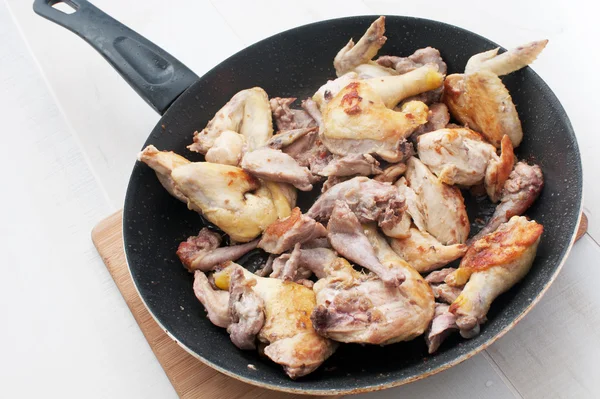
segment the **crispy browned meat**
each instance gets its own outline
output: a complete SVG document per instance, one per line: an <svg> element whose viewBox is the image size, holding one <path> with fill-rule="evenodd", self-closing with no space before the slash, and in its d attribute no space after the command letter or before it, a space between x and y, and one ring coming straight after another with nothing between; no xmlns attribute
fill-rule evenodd
<svg viewBox="0 0 600 399"><path fill-rule="evenodd" d="M469 240L472 242L496 230L501 224L507 222L513 215L521 215L530 207L540 194L544 184L543 175L541 169L538 165L530 165L521 161L516 164L504 186L500 203L485 227L473 237Z"/></svg>
<svg viewBox="0 0 600 399"><path fill-rule="evenodd" d="M217 266L225 262L236 260L257 247L258 240L254 240L248 243L218 248L221 242L220 235L204 227L198 235L189 237L186 241L181 243L178 248L177 254L184 266L191 272L198 270L206 272L212 270Z"/></svg>
<svg viewBox="0 0 600 399"><path fill-rule="evenodd" d="M325 237L327 234L325 227L310 217L302 214L299 208L292 209L292 214L288 217L277 221L269 226L265 231L262 238L258 244L259 247L272 254L280 254L291 249L298 243L303 243L321 237Z"/></svg>

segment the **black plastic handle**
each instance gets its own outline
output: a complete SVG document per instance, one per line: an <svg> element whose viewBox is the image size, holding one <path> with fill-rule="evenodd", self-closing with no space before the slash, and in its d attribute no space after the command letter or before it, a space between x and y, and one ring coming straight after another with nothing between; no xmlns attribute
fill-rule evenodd
<svg viewBox="0 0 600 399"><path fill-rule="evenodd" d="M87 1L83 0L34 0L33 9L37 14L66 28L75 33L86 41L102 55L143 99L162 115L176 98L195 82L199 79L197 75L168 53L156 45L111 17ZM55 3L64 3L72 7L76 12L68 14L52 7Z"/></svg>

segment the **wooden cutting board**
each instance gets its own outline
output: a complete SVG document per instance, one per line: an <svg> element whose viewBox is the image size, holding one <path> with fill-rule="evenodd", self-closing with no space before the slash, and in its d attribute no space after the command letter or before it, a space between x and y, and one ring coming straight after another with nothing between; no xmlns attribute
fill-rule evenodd
<svg viewBox="0 0 600 399"><path fill-rule="evenodd" d="M127 268L123 246L122 233L122 210L99 223L92 231L92 240L138 324L178 395L182 398L215 398L242 399L309 398L309 396L293 394L287 394L253 386L224 375L209 367L193 357L169 338L154 320L145 307L135 288Z"/></svg>

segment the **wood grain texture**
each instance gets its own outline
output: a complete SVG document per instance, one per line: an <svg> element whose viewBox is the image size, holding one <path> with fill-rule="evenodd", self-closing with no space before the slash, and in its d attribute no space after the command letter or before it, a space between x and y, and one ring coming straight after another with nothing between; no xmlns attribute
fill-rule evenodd
<svg viewBox="0 0 600 399"><path fill-rule="evenodd" d="M201 397L212 398L219 397L233 399L317 398L313 396L296 395L272 391L250 385L232 378L220 373L206 365L188 353L167 335L154 320L144 305L135 288L127 267L123 246L122 227L122 211L118 211L98 224L92 231L92 240L139 326L177 393L182 398L197 398Z"/></svg>

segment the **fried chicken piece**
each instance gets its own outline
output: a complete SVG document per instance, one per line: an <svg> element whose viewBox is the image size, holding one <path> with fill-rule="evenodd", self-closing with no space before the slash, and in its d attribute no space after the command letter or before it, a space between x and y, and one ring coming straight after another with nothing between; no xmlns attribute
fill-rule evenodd
<svg viewBox="0 0 600 399"><path fill-rule="evenodd" d="M344 258L338 258L326 268L327 276L316 282L313 288L317 296L317 306L311 318L318 332L337 341L385 345L397 342L410 340L424 332L431 320L434 310L434 303L432 291L420 275L390 249L384 238L377 233L375 226L365 227L365 232L378 258L383 265L391 269L395 269L406 276L404 283L398 287L387 286L377 277L355 271Z"/></svg>
<svg viewBox="0 0 600 399"><path fill-rule="evenodd" d="M194 281L193 286L194 294L204 307L211 322L218 327L227 328L231 322L231 317L229 311L229 291L216 290L212 287L206 275L201 271L197 270L194 274Z"/></svg>
<svg viewBox="0 0 600 399"><path fill-rule="evenodd" d="M405 163L398 163L396 164L392 164L383 170L382 173L374 177L374 180L382 182L386 182L393 183L397 181L406 171L407 167Z"/></svg>
<svg viewBox="0 0 600 399"><path fill-rule="evenodd" d="M302 214L299 208L295 207L289 217L279 220L267 227L258 245L261 248L267 252L274 254L280 254L291 249L298 243L303 243L318 238L327 236L327 231L324 226L308 216Z"/></svg>
<svg viewBox="0 0 600 399"><path fill-rule="evenodd" d="M432 354L438 350L441 344L449 334L455 330L459 330L456 324L456 317L453 313L449 312L449 305L439 303L435 303L435 314L430 326L425 334L425 339L428 349L428 353Z"/></svg>
<svg viewBox="0 0 600 399"><path fill-rule="evenodd" d="M381 16L373 22L359 41L355 44L351 38L345 47L340 50L334 59L334 66L338 77L352 71L360 65L369 63L386 41L388 39L384 36L385 30L385 17Z"/></svg>
<svg viewBox="0 0 600 399"><path fill-rule="evenodd" d="M312 190L312 185L316 180L307 168L299 165L291 156L281 151L272 149L267 147L265 147L246 153L243 158L241 164L242 169L257 177L275 182L292 184L301 191L308 191Z"/></svg>
<svg viewBox="0 0 600 399"><path fill-rule="evenodd" d="M447 70L446 64L443 60L440 53L437 49L430 47L420 49L416 50L413 54L407 57L387 56L379 57L376 62L383 67L395 69L400 74L404 74L410 72L427 64L432 64L437 65L439 72L445 75Z"/></svg>
<svg viewBox="0 0 600 399"><path fill-rule="evenodd" d="M441 244L446 245L464 243L468 237L470 226L462 194L458 188L448 186L441 182L419 159L413 157L408 160L405 176L408 186L416 193L417 203L412 206L408 201L408 210L416 224L420 228L419 224L424 224L425 230L437 239Z"/></svg>
<svg viewBox="0 0 600 399"><path fill-rule="evenodd" d="M246 279L241 268L237 268L231 273L229 289L229 312L231 319L231 323L227 326L227 330L233 343L239 348L245 350L256 349L256 343L255 345L256 336L264 326L265 320L263 300L254 292L252 288L257 282L253 279Z"/></svg>
<svg viewBox="0 0 600 399"><path fill-rule="evenodd" d="M403 206L403 200L399 195L397 188L387 183L383 183L364 177L356 177L335 185L321 195L307 212L306 215L320 221L324 222L328 221L333 211L336 201L339 200L345 201L361 223L378 222L384 215L388 207L392 207Z"/></svg>
<svg viewBox="0 0 600 399"><path fill-rule="evenodd" d="M278 216L272 198L270 190L257 179L243 170L233 166L203 162L196 162L177 167L172 171L171 175L178 189L188 200L189 208L195 207L202 210L202 215L226 233L234 240L240 242L248 242L260 235L264 229L276 220Z"/></svg>
<svg viewBox="0 0 600 399"><path fill-rule="evenodd" d="M462 288L453 287L443 283L441 284L430 284L435 297L439 302L444 302L448 304L452 304L458 297L462 293Z"/></svg>
<svg viewBox="0 0 600 399"><path fill-rule="evenodd" d="M208 162L217 163L235 166L238 166L239 163L246 146L246 142L244 136L235 132L229 130L225 130L215 139L212 147L206 152L205 159Z"/></svg>
<svg viewBox="0 0 600 399"><path fill-rule="evenodd" d="M268 345L264 349L265 355L275 362L283 366L286 373L293 379L306 375L318 368L336 349L337 344L317 334L313 327L310 316L316 304L315 293L310 289L302 285L277 279L260 277L255 275L235 263L231 263L226 267L215 274L215 283L221 290L229 290L230 278L236 269L241 269L246 279L256 281L251 290L264 302L265 323L258 335L259 341Z"/></svg>
<svg viewBox="0 0 600 399"><path fill-rule="evenodd" d="M354 72L349 72L333 80L329 80L316 91L312 98L313 101L317 104L320 111L323 112L325 105L330 101L345 87L349 84L357 80L358 80L358 74Z"/></svg>
<svg viewBox="0 0 600 399"><path fill-rule="evenodd" d="M222 263L236 260L257 247L258 239L245 244L228 246L219 248L221 241L220 235L212 231L207 228L203 228L197 236L192 236L180 244L177 251L177 254L184 266L191 272L198 270L205 272L212 270L217 266Z"/></svg>
<svg viewBox="0 0 600 399"><path fill-rule="evenodd" d="M460 295L450 306L450 312L457 316L456 323L461 330L471 330L483 322L493 300L499 295L509 289L524 277L531 268L543 230L543 226L522 216L513 216L508 222L503 224L494 232L480 238L470 246L458 269L446 277L445 282L449 285L454 287L465 286Z"/></svg>
<svg viewBox="0 0 600 399"><path fill-rule="evenodd" d="M449 108L452 115L460 122L481 133L490 143L499 149L503 135L508 135L514 147L518 147L521 142L523 135L521 124L515 106L509 93L499 77L504 74L510 73L527 65L533 61L546 45L547 41L542 41L529 44L496 56L498 49L475 55L469 60L464 74L454 74L447 77L444 84L444 94L443 99Z"/></svg>
<svg viewBox="0 0 600 399"><path fill-rule="evenodd" d="M275 135L265 145L273 149L279 150L292 144L298 140L305 136L309 133L315 132L319 129L316 127L312 127L308 128L302 128L284 131L282 131Z"/></svg>
<svg viewBox="0 0 600 399"><path fill-rule="evenodd" d="M344 156L335 157L330 161L328 165L319 172L319 175L324 176L366 176L379 174L383 172L379 167L380 163L372 156L368 154L352 154Z"/></svg>
<svg viewBox="0 0 600 399"><path fill-rule="evenodd" d="M541 169L538 165L530 165L521 161L516 164L508 179L504 185L500 202L496 208L492 216L484 228L469 240L472 242L481 238L485 235L493 232L503 223L507 222L512 216L521 215L530 207L540 194L544 184L543 175Z"/></svg>
<svg viewBox="0 0 600 399"><path fill-rule="evenodd" d="M404 274L396 268L392 268L382 265L377 257L369 240L365 235L362 227L355 214L351 211L346 202L337 200L335 204L332 214L327 227L329 240L333 248L341 255L347 259L374 272L386 285L395 286L399 286L405 279Z"/></svg>
<svg viewBox="0 0 600 399"><path fill-rule="evenodd" d="M487 189L492 199L497 200L497 190L501 190L514 164L514 155L512 146L509 137L504 136L501 156L497 156L495 147L485 142L480 135L469 129L462 128L458 129L443 129L421 135L418 139L418 146L419 159L435 173L442 182L451 185L471 186L479 184L485 181Z"/></svg>
<svg viewBox="0 0 600 399"><path fill-rule="evenodd" d="M279 131L285 131L306 128L315 127L317 122L304 110L291 109L290 106L297 98L284 98L276 97L269 100L270 105L274 120Z"/></svg>
<svg viewBox="0 0 600 399"><path fill-rule="evenodd" d="M353 82L340 91L325 107L323 114L323 132L321 137L328 150L337 155L360 154L376 154L388 162L397 162L401 160L403 154L399 149L401 142L412 133L416 127L426 122L428 108L421 102L412 102L405 105L402 112L397 112L387 108L381 99L369 85L363 82Z"/></svg>
<svg viewBox="0 0 600 399"><path fill-rule="evenodd" d="M429 111L427 119L427 123L418 127L412 134L410 137L411 141L416 144L419 136L423 134L445 128L449 123L450 119L450 115L448 109L446 105L442 103L435 103L429 106Z"/></svg>
<svg viewBox="0 0 600 399"><path fill-rule="evenodd" d="M390 243L393 250L416 270L421 273L425 273L439 268L463 256L467 250L467 246L464 244L442 245L437 239L425 231L412 227L407 238L397 239L391 239Z"/></svg>
<svg viewBox="0 0 600 399"><path fill-rule="evenodd" d="M433 271L426 276L425 279L429 284L438 284L443 283L446 277L450 274L456 270L456 268L450 267L446 268L444 268L439 270Z"/></svg>
<svg viewBox="0 0 600 399"><path fill-rule="evenodd" d="M173 196L186 204L188 201L184 194L180 192L171 176L173 169L179 166L185 165L190 163L190 161L183 157L171 151L159 151L154 145L149 145L138 154L138 160L150 166L156 173L158 179L162 186Z"/></svg>
<svg viewBox="0 0 600 399"><path fill-rule="evenodd" d="M499 201L503 188L511 173L515 164L515 158L512 143L508 136L505 135L502 139L501 144L501 156L493 156L489 161L485 174L484 185L489 198L494 203Z"/></svg>
<svg viewBox="0 0 600 399"><path fill-rule="evenodd" d="M532 63L547 45L548 40L541 40L532 42L522 45L498 55L499 48L494 49L474 55L468 61L465 68L465 74L474 73L478 71L485 70L489 71L499 76L506 75L523 68Z"/></svg>
<svg viewBox="0 0 600 399"><path fill-rule="evenodd" d="M216 113L214 117L202 131L194 133L193 144L187 147L192 151L206 154L223 131L231 131L239 133L244 137L249 151L264 146L273 134L271 111L267 94L262 88L255 87L250 89L243 90L234 95L228 103Z"/></svg>

